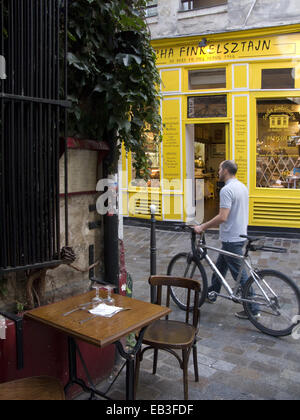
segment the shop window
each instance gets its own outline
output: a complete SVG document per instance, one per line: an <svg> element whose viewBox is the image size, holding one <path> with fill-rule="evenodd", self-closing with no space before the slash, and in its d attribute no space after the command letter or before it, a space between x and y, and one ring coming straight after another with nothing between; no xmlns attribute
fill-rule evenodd
<svg viewBox="0 0 300 420"><path fill-rule="evenodd" d="M138 179L136 176L136 171L133 164L134 162L134 158L132 164L132 183L131 181L132 186L144 187L148 186L149 187L160 188L160 169L159 148L158 144L154 140L152 134L148 134L148 141L146 147L146 155L148 159L148 165L150 172L150 178L147 182L142 179Z"/></svg>
<svg viewBox="0 0 300 420"><path fill-rule="evenodd" d="M189 90L209 89L213 89L226 88L226 68L221 68L219 69L197 70L193 70L188 72L189 75L188 79L189 85Z"/></svg>
<svg viewBox="0 0 300 420"><path fill-rule="evenodd" d="M145 16L148 17L156 16L158 13L157 9L158 7L158 0L149 0L148 2L147 0L147 5L145 11Z"/></svg>
<svg viewBox="0 0 300 420"><path fill-rule="evenodd" d="M227 117L227 95L212 95L210 96L200 96L188 97L188 118L210 118Z"/></svg>
<svg viewBox="0 0 300 420"><path fill-rule="evenodd" d="M262 69L262 89L295 89L295 68L279 68L277 69Z"/></svg>
<svg viewBox="0 0 300 420"><path fill-rule="evenodd" d="M216 6L227 4L227 0L181 0L181 9L184 11L196 9L213 7Z"/></svg>
<svg viewBox="0 0 300 420"><path fill-rule="evenodd" d="M283 189L281 188L300 189L300 98L284 98L280 99L257 100L257 179L256 183L257 187Z"/></svg>

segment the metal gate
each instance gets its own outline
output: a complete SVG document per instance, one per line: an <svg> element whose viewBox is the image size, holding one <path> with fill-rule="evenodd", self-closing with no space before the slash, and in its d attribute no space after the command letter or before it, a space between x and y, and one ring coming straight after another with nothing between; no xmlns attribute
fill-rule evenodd
<svg viewBox="0 0 300 420"><path fill-rule="evenodd" d="M0 273L21 269L38 268L56 265L60 262L60 210L59 183L60 173L59 168L60 140L65 147L67 116L67 68L66 64L68 0L1 0L0 5L0 54L5 58L7 79L0 79L0 129L1 135L0 142ZM68 245L67 184L67 176L65 176L65 244ZM67 158L65 158L65 170L67 166Z"/></svg>

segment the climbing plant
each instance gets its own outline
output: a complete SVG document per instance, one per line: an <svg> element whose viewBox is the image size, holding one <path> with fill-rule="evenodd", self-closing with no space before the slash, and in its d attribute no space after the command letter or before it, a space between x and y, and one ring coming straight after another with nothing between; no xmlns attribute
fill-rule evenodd
<svg viewBox="0 0 300 420"><path fill-rule="evenodd" d="M155 53L150 44L150 34L143 17L143 9L146 5L146 0L81 0L70 2L69 13L68 94L72 104L69 115L69 134L78 137L107 141L111 147L110 162L110 172L115 171L122 143L127 151L133 152L137 175L142 174L145 178L148 173L148 161L145 152L145 147L148 132L154 133L154 142L160 142L161 119L159 113L159 98L157 88L160 82L159 74L155 65Z"/></svg>

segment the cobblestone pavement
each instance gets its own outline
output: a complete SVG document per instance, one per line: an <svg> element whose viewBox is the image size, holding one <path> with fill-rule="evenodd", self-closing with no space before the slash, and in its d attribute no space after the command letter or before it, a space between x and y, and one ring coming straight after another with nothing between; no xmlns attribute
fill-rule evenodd
<svg viewBox="0 0 300 420"><path fill-rule="evenodd" d="M192 356L189 365L189 400L298 400L300 396L300 342L291 337L275 338L262 334L248 321L239 320L233 315L240 306L224 299L219 299L215 305L204 304L201 309L198 349L199 383L194 382ZM139 400L183 400L182 372L175 357L160 351L157 375L152 375L152 352L147 352L141 365L140 380L137 396ZM133 279L133 297L147 301L151 300L148 282L150 272L150 229L140 227L124 226L124 238L126 267ZM260 252L252 253L252 262L261 268L273 268L284 272L294 279L300 287L300 240L268 238L267 244L277 246L285 246L288 250L288 254L275 254ZM190 235L186 233L178 233L157 230L157 273L166 274L168 262L177 252L190 250ZM116 382L109 395L120 400L124 399L124 372ZM207 242L213 245L220 245L216 234L207 234ZM173 304L172 309L177 314L183 313ZM106 389L106 384L102 384L102 389Z"/></svg>
<svg viewBox="0 0 300 420"><path fill-rule="evenodd" d="M194 400L268 399L283 400L300 398L300 342L291 337L275 338L262 334L248 321L238 320L234 315L239 306L224 299L219 299L215 305L204 304L201 310L201 314L198 345L199 383L194 382L192 357L189 366L189 399ZM182 373L174 357L162 351L159 355L159 367L156 375L152 375L152 355L150 351L141 364L140 384L137 395L137 399L160 400L177 400L183 398ZM124 240L127 270L133 278L133 297L148 301L150 294L147 281L150 273L150 229L141 227L124 226ZM260 252L252 253L252 262L259 267L277 269L289 275L300 286L300 240L268 238L265 244L285 247L289 250L287 254L279 254ZM177 233L157 230L157 273L166 273L167 266L172 256L178 252L190 249L190 235L186 233ZM207 234L207 240L212 246L220 244L216 234ZM174 304L173 311L180 311Z"/></svg>

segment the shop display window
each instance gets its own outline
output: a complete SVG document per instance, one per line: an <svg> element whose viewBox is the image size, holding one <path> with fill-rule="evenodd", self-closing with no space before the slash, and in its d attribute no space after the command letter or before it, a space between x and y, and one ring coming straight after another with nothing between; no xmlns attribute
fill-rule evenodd
<svg viewBox="0 0 300 420"><path fill-rule="evenodd" d="M217 68L219 69L192 70L188 72L189 90L212 89L217 89L226 88L226 68Z"/></svg>
<svg viewBox="0 0 300 420"><path fill-rule="evenodd" d="M278 68L276 69L262 69L262 89L295 89L295 68Z"/></svg>
<svg viewBox="0 0 300 420"><path fill-rule="evenodd" d="M266 99L257 101L257 141L256 146L257 150L256 171L256 180L257 187L266 188L285 188L300 189L300 98L283 98L281 99Z"/></svg>
<svg viewBox="0 0 300 420"><path fill-rule="evenodd" d="M200 96L188 97L188 118L205 118L226 117L227 115L227 95L212 95L210 96Z"/></svg>
<svg viewBox="0 0 300 420"><path fill-rule="evenodd" d="M150 178L147 182L143 179L138 179L136 176L136 171L133 164L134 162L134 158L132 158L132 181L130 185L140 187L149 187L160 188L160 159L159 148L158 144L154 140L152 134L148 134L148 141L146 147L146 155L148 159L148 164L150 172Z"/></svg>

